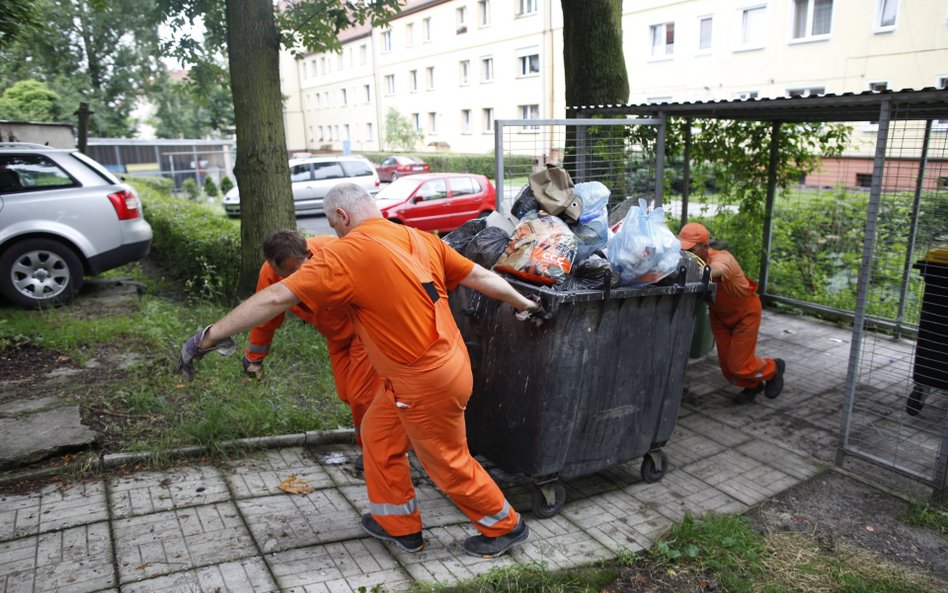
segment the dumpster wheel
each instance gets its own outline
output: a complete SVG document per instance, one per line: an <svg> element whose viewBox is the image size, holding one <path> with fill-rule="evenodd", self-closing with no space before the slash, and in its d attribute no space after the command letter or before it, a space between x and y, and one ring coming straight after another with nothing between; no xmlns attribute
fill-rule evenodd
<svg viewBox="0 0 948 593"><path fill-rule="evenodd" d="M648 452L644 457L640 469L641 476L646 483L654 483L660 481L664 476L668 467L668 458L664 451L658 450ZM658 464L656 461L656 456L658 459Z"/></svg>
<svg viewBox="0 0 948 593"><path fill-rule="evenodd" d="M915 384L912 391L907 400L906 405L906 413L912 416L917 416L924 406L927 395L926 388L920 384Z"/></svg>
<svg viewBox="0 0 948 593"><path fill-rule="evenodd" d="M566 497L565 488L560 481L556 480L534 485L532 496L532 512L537 517L543 519L552 517L559 513L565 502Z"/></svg>

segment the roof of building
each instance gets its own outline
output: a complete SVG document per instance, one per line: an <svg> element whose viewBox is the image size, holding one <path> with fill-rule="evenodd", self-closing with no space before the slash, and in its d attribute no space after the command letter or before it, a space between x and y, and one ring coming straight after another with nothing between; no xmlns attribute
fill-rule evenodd
<svg viewBox="0 0 948 593"><path fill-rule="evenodd" d="M919 90L905 89L898 91L868 91L857 93L829 94L805 97L789 97L731 100L615 105L583 106L567 107L567 113L575 113L583 117L595 115L617 116L632 115L655 116L661 111L667 116L701 118L785 122L825 122L874 121L879 119L881 106L884 101L891 101L890 119L907 120L948 119L948 89L936 89L931 87Z"/></svg>

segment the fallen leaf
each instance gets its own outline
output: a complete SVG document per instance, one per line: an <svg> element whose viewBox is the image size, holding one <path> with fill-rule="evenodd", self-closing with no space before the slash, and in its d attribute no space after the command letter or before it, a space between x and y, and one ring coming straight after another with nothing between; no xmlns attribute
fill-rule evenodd
<svg viewBox="0 0 948 593"><path fill-rule="evenodd" d="M70 357L65 355L59 355L56 360L59 362L63 362L71 360L70 359Z"/></svg>
<svg viewBox="0 0 948 593"><path fill-rule="evenodd" d="M179 383L174 386L178 389L183 389L187 387L189 385L185 383Z"/></svg>
<svg viewBox="0 0 948 593"><path fill-rule="evenodd" d="M278 488L287 493L292 494L307 494L313 492L315 489L306 482L305 480L299 479L295 473L291 474L278 485Z"/></svg>
<svg viewBox="0 0 948 593"><path fill-rule="evenodd" d="M866 525L865 528L866 531L872 533L876 532L875 531L875 528L870 525Z"/></svg>

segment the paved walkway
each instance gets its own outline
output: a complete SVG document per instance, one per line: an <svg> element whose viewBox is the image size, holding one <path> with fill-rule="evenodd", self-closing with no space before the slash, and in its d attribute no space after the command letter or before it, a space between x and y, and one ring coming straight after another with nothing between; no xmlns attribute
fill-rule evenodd
<svg viewBox="0 0 948 593"><path fill-rule="evenodd" d="M273 450L220 464L189 465L166 471L114 475L96 481L48 486L36 493L0 496L0 592L94 592L153 593L187 591L257 593L273 591L342 593L380 585L388 590L406 589L415 581L455 583L500 566L541 562L552 570L586 564L644 547L685 514L742 512L812 476L831 462L837 441L839 415L850 344L850 332L822 322L766 312L758 352L787 359L786 388L781 398L738 407L729 402L735 389L724 383L713 356L689 365L682 411L674 434L666 449L671 466L663 481L649 485L640 479L638 459L594 475L566 482L567 500L561 514L543 521L527 514L532 538L505 558L489 561L465 556L459 544L475 532L463 515L420 474L416 482L425 528L426 550L408 555L362 534L358 519L368 506L364 484L351 465L355 447L340 445ZM500 475L508 499L520 510L529 511L532 486ZM287 495L277 488L280 481L294 473L316 489L308 495Z"/></svg>

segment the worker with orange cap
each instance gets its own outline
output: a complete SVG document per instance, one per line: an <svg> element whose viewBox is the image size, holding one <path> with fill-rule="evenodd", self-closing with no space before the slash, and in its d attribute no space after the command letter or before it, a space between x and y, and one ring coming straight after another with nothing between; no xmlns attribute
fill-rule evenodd
<svg viewBox="0 0 948 593"><path fill-rule="evenodd" d="M767 398L776 398L782 392L785 362L778 358L759 358L755 353L762 310L761 302L757 294L757 284L746 275L732 254L725 250L717 250L710 247L710 233L703 224L691 222L683 226L679 234L682 249L693 253L702 259L711 269L711 278L717 285L715 301L709 305L711 329L715 339L720 367L725 377L732 383L744 389L735 399L735 403L744 404L751 403L762 390Z"/></svg>
<svg viewBox="0 0 948 593"><path fill-rule="evenodd" d="M326 308L312 308L300 302L289 310L301 320L315 327L326 339L328 353L338 397L350 407L357 446L362 447L361 428L362 420L375 395L382 388L382 380L369 361L361 341L355 334L348 307ZM283 280L298 270L307 259L324 247L337 239L330 236L305 237L296 231L283 229L273 232L265 239L263 247L265 260L260 269L256 288L258 292ZM280 314L250 330L243 360L243 367L248 376L262 380L264 373L263 360L268 356L274 334L284 321L285 313ZM361 455L353 462L358 470L363 471L363 459Z"/></svg>

